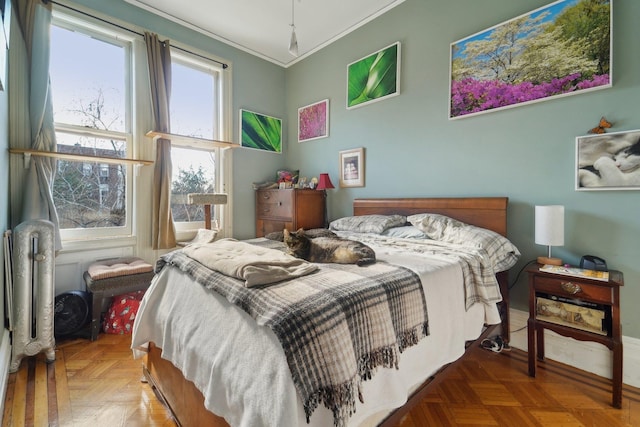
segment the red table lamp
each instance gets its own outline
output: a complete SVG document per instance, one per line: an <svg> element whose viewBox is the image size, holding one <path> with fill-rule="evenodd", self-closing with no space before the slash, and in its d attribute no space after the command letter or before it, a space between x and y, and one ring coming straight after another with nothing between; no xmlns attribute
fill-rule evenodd
<svg viewBox="0 0 640 427"><path fill-rule="evenodd" d="M325 228L328 228L328 213L326 197L326 189L331 189L335 188L330 179L328 173L321 173L319 176L319 180L316 189L324 192L325 201L324 222Z"/></svg>
<svg viewBox="0 0 640 427"><path fill-rule="evenodd" d="M322 190L331 189L335 188L331 181L329 176L328 173L321 173L319 176L319 180L318 184L316 188L318 190Z"/></svg>

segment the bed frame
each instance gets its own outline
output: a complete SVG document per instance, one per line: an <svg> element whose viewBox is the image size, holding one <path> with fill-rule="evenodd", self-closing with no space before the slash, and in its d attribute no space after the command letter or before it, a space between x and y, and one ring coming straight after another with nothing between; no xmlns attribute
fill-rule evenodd
<svg viewBox="0 0 640 427"><path fill-rule="evenodd" d="M445 215L473 225L489 229L506 236L507 228L507 213L508 197L469 197L467 198L403 198L381 199L355 199L353 205L353 214L358 216L372 214L397 214L408 215L427 212ZM178 425L187 427L194 426L229 427L225 420L204 408L204 397L194 384L183 377L182 373L169 362L161 358L161 349L150 342L149 351L143 362L143 373L158 397L171 411ZM404 406L393 411L379 426L385 427L396 426L400 421L442 377L441 373L461 361L463 357L444 367L415 391ZM501 334L505 342L509 341L509 303L508 272L502 272L497 274L503 299L500 309L502 324L488 327L476 341L476 343L487 337Z"/></svg>

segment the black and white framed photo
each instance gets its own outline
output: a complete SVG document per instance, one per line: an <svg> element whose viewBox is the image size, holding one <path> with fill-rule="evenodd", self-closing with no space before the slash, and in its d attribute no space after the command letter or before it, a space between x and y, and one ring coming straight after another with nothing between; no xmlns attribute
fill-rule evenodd
<svg viewBox="0 0 640 427"><path fill-rule="evenodd" d="M348 187L364 187L365 172L364 155L364 148L358 148L339 152L339 164L340 170L339 181L339 185L341 188Z"/></svg>
<svg viewBox="0 0 640 427"><path fill-rule="evenodd" d="M626 131L576 137L576 191L611 190L640 190L640 130Z"/></svg>

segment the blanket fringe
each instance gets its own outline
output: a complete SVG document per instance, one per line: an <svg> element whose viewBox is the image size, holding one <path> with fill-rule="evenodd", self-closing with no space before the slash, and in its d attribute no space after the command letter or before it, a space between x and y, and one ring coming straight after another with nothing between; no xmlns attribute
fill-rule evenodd
<svg viewBox="0 0 640 427"><path fill-rule="evenodd" d="M412 329L402 332L397 338L397 342L399 346L399 351L402 353L405 349L415 345L423 338L429 335L428 321Z"/></svg>
<svg viewBox="0 0 640 427"><path fill-rule="evenodd" d="M379 367L398 369L399 357L400 353L406 348L417 343L419 339L428 335L428 324L426 323L403 333L398 339L399 346L389 346L375 350L361 357L358 362L358 373L348 382L332 387L324 388L311 395L303 405L307 423L309 423L311 415L320 403L332 411L335 427L343 427L347 425L347 421L356 411L356 391L359 402L364 403L361 388L362 381L370 380Z"/></svg>

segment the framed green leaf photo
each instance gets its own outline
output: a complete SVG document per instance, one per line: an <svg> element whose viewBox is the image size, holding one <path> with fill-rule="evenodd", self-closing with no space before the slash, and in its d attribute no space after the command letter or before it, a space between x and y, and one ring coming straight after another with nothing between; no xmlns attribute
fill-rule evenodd
<svg viewBox="0 0 640 427"><path fill-rule="evenodd" d="M351 109L399 95L400 89L400 58L401 46L399 41L391 45L371 54L348 65L347 76L348 87L347 92L347 109Z"/></svg>
<svg viewBox="0 0 640 427"><path fill-rule="evenodd" d="M282 120L278 118L273 117L242 109L240 111L240 123L241 147L257 149L277 153L282 153Z"/></svg>

